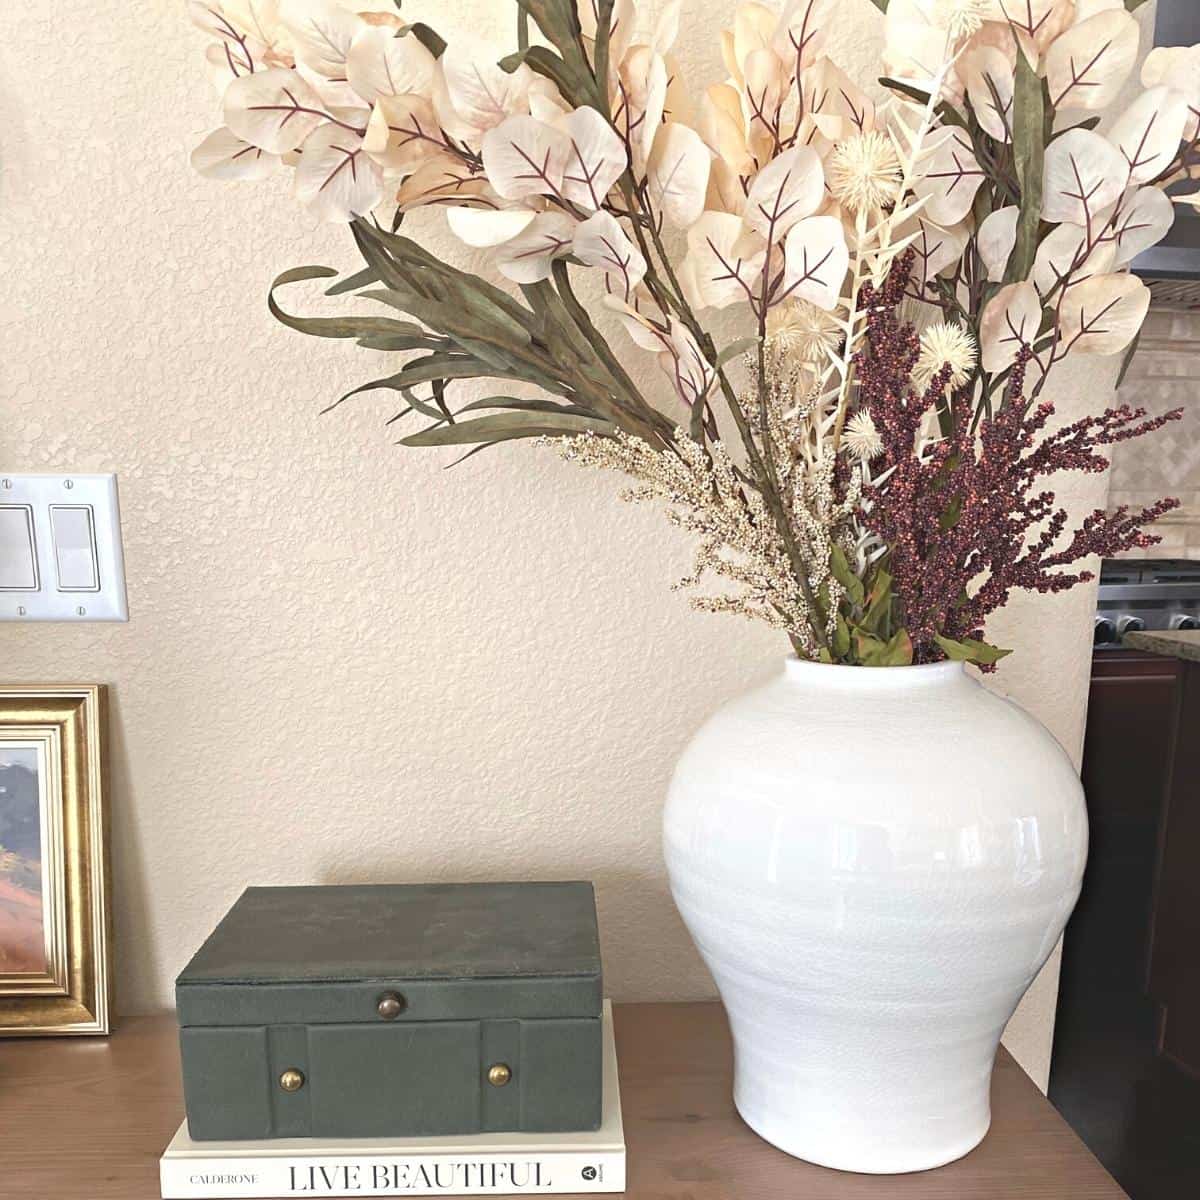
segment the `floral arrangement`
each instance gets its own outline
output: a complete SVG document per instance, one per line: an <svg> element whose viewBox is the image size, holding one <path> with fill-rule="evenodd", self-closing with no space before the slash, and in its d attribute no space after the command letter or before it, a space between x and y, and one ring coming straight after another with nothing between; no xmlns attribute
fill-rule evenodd
<svg viewBox="0 0 1200 1200"><path fill-rule="evenodd" d="M659 500L699 544L689 587L715 575L729 590L694 599L701 608L756 616L785 631L801 657L866 666L965 659L989 670L1004 653L985 642L985 621L1018 587L1053 593L1092 577L1080 562L1157 541L1145 527L1176 504L1095 512L1074 528L1046 482L1059 471L1104 471L1106 447L1170 421L1121 406L1062 427L1044 390L1053 370L1068 356L1130 354L1149 304L1149 291L1127 266L1172 226L1169 185L1200 173L1200 49L1156 50L1144 61L1141 94L1101 128L1100 114L1123 86L1139 58L1138 0L880 0L887 41L879 80L853 81L824 51L845 0L740 3L720 38L727 78L694 95L672 53L680 20L678 0L645 13L635 0L515 0L516 50L505 55L387 11L356 12L331 0L190 0L192 19L208 34L207 68L222 98L224 124L192 153L199 172L220 179L258 179L282 166L293 170L295 198L325 221L348 222L365 266L327 289L374 305L375 315L307 318L283 310L278 288L338 274L321 266L285 271L271 288L270 311L291 328L400 356L388 374L347 394L389 388L425 426L403 444L481 448L524 437L555 443L567 459L631 476L630 498ZM487 252L495 280L456 269L404 234L407 214L437 206L463 244ZM632 346L662 372L662 395L647 396L626 368ZM746 334L720 347L707 323L724 308ZM460 399L462 382L498 383L497 395Z"/></svg>

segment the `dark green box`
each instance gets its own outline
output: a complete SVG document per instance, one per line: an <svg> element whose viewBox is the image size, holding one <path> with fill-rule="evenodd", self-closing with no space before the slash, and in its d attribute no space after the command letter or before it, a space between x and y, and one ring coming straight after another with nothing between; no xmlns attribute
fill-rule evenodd
<svg viewBox="0 0 1200 1200"><path fill-rule="evenodd" d="M598 1128L601 1110L601 964L592 885L585 882L250 888L245 891L176 980L185 1098L190 1134L197 1140L290 1137L388 1137L510 1131L562 1131Z"/></svg>

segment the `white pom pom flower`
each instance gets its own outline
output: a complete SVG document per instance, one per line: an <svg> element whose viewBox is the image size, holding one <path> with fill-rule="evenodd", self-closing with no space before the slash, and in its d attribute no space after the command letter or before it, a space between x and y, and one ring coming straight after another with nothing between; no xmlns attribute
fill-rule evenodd
<svg viewBox="0 0 1200 1200"><path fill-rule="evenodd" d="M843 434L842 443L846 451L856 462L867 463L883 452L884 444L870 413L865 410L859 410L847 421Z"/></svg>
<svg viewBox="0 0 1200 1200"><path fill-rule="evenodd" d="M913 387L920 393L926 391L936 376L946 367L950 367L949 386L953 388L961 387L969 380L975 369L978 353L976 341L972 334L959 323L938 322L925 329L920 336L921 353L912 374Z"/></svg>
<svg viewBox="0 0 1200 1200"><path fill-rule="evenodd" d="M824 363L827 352L837 348L842 336L842 327L833 315L807 300L787 301L773 308L768 314L767 329L769 342L786 356L807 363Z"/></svg>
<svg viewBox="0 0 1200 1200"><path fill-rule="evenodd" d="M895 202L899 197L902 174L899 159L891 139L883 132L877 130L855 134L838 144L830 157L827 168L827 180L834 197L853 212L871 214Z"/></svg>

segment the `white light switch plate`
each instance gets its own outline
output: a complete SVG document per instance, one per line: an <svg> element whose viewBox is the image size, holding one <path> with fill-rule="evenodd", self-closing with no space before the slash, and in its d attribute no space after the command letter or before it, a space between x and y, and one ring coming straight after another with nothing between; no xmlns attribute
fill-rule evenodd
<svg viewBox="0 0 1200 1200"><path fill-rule="evenodd" d="M110 474L19 474L0 471L0 621L127 621L128 615L116 475Z"/></svg>

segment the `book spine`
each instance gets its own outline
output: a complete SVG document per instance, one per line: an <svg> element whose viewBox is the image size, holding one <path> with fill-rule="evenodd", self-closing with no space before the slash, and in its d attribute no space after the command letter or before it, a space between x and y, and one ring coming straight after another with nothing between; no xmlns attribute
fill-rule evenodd
<svg viewBox="0 0 1200 1200"><path fill-rule="evenodd" d="M159 1164L162 1200L254 1200L258 1198L311 1197L446 1196L609 1193L625 1191L625 1155L619 1151L600 1154L560 1153L522 1157L500 1154L462 1156L358 1156L350 1158L320 1156L199 1158L163 1158Z"/></svg>

